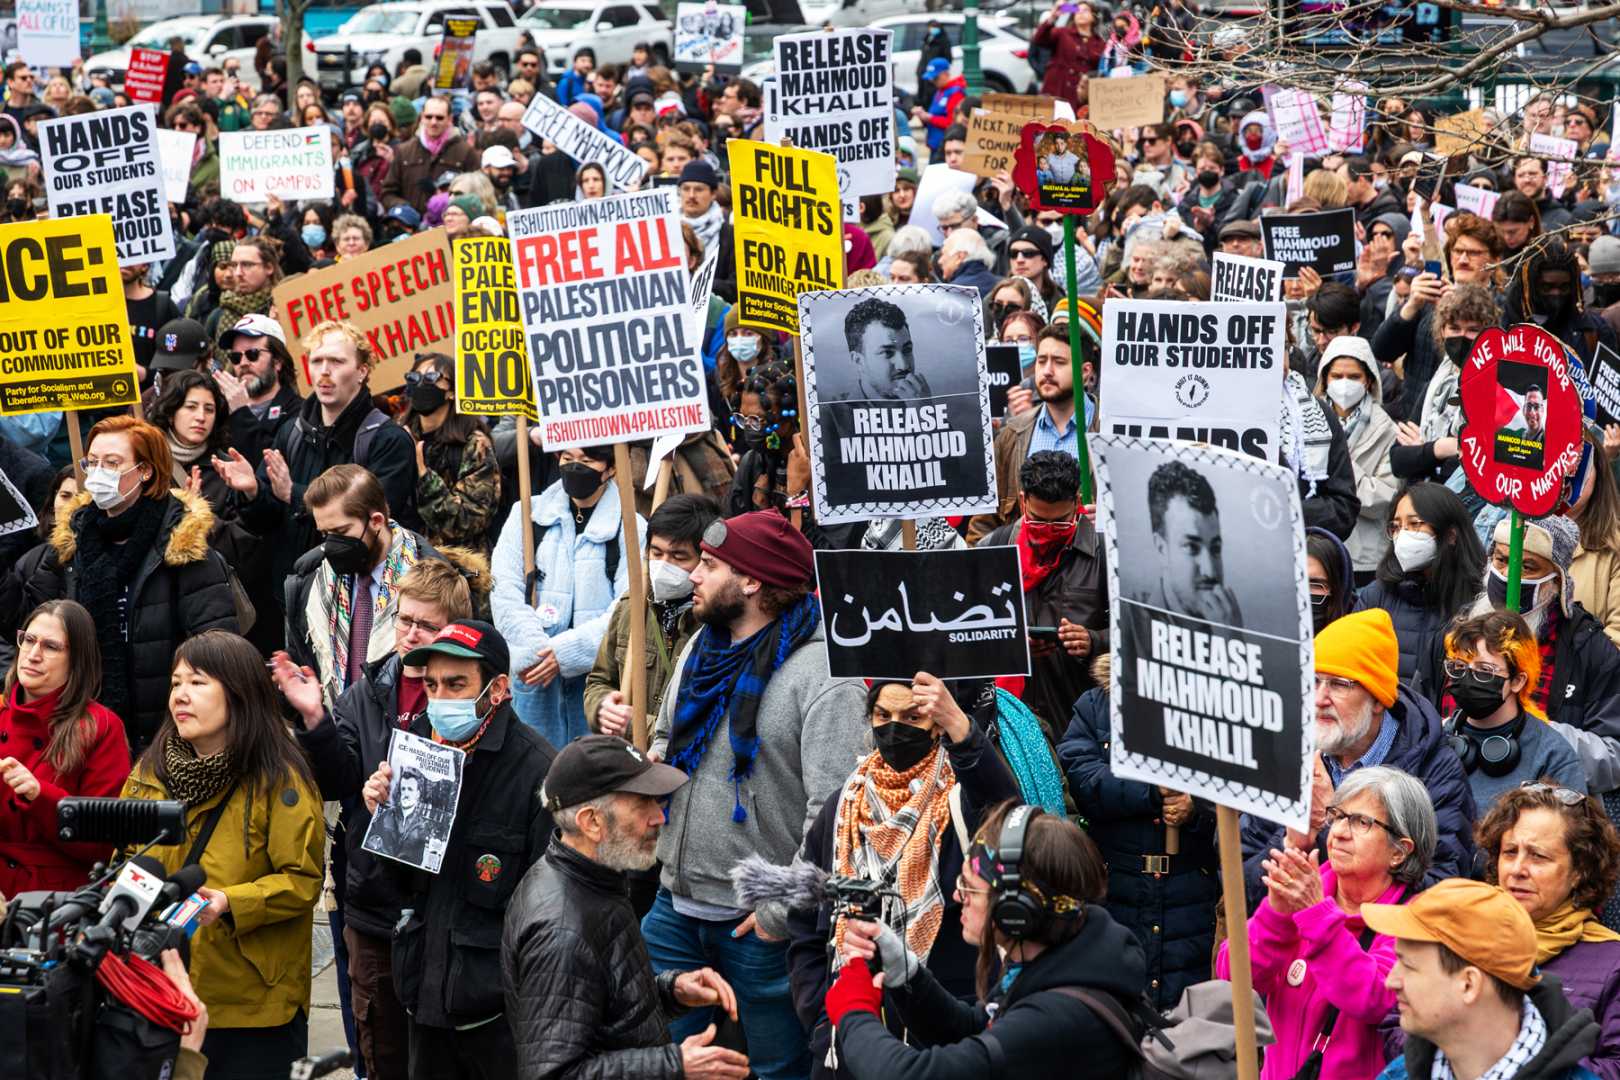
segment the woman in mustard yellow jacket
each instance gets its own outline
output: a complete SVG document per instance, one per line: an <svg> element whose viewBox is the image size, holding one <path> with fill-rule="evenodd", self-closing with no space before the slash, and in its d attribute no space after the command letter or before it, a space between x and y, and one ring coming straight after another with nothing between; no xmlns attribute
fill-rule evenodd
<svg viewBox="0 0 1620 1080"><path fill-rule="evenodd" d="M186 835L179 844L151 850L170 873L191 862L199 862L207 877L200 894L209 901L192 942L190 972L197 994L208 1008L209 1026L203 1052L209 1060L209 1076L234 1080L285 1079L294 1061L306 1054L313 910L323 884L324 811L305 759L279 716L278 700L259 652L240 636L216 629L182 642L173 663L168 716L123 788L126 798L176 799L186 804Z"/></svg>

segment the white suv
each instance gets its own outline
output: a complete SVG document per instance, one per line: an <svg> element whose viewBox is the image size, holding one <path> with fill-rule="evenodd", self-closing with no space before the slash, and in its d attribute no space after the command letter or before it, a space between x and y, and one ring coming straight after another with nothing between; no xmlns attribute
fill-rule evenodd
<svg viewBox="0 0 1620 1080"><path fill-rule="evenodd" d="M446 20L451 17L478 17L480 21L474 44L474 62L489 61L505 75L517 53L521 30L507 0L415 0L374 4L361 9L331 35L307 42L305 47L314 54L317 80L323 89L333 91L362 84L367 67L380 62L392 73L411 52L421 64L430 66L442 38Z"/></svg>
<svg viewBox="0 0 1620 1080"><path fill-rule="evenodd" d="M673 51L672 25L653 0L549 0L531 7L519 20L519 26L528 31L544 53L548 70L555 78L571 68L574 52L587 45L594 50L597 65L629 63L636 43L647 42L657 63L668 65Z"/></svg>

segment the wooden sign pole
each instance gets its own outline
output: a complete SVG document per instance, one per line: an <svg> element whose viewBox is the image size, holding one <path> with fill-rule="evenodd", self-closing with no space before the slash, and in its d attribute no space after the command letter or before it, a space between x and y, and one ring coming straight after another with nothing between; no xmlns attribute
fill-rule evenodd
<svg viewBox="0 0 1620 1080"><path fill-rule="evenodd" d="M1226 917L1236 1045L1238 1080L1258 1080L1258 1054L1254 1016L1252 982L1238 810L1218 804L1216 808L1223 895Z"/></svg>
<svg viewBox="0 0 1620 1080"><path fill-rule="evenodd" d="M646 716L646 666L645 662L647 598L637 523L637 518L628 443L614 444L614 465L621 506L623 541L629 576L629 639L626 657L628 691L625 695L631 711L633 741L635 746L645 752L649 744Z"/></svg>
<svg viewBox="0 0 1620 1080"><path fill-rule="evenodd" d="M62 414L67 431L76 483L82 488L84 481L84 472L81 462L85 456L85 448L77 412L73 410L64 410Z"/></svg>
<svg viewBox="0 0 1620 1080"><path fill-rule="evenodd" d="M521 534L524 565L525 599L532 605L535 598L527 595L528 583L534 574L536 555L531 504L533 486L531 472L529 422L525 416L516 416L518 495L517 505L520 509Z"/></svg>

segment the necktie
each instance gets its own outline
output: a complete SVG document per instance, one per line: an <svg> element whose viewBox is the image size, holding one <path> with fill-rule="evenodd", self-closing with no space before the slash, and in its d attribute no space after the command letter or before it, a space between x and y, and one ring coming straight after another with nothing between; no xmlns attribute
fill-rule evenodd
<svg viewBox="0 0 1620 1080"><path fill-rule="evenodd" d="M372 580L370 574L356 574L350 634L347 677L345 687L355 684L361 678L366 661L370 635L373 623Z"/></svg>

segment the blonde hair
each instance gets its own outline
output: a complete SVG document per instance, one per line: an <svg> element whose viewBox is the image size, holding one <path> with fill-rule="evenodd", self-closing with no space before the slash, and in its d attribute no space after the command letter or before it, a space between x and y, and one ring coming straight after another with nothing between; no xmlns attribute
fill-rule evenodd
<svg viewBox="0 0 1620 1080"><path fill-rule="evenodd" d="M308 331L301 340L301 346L307 354L319 346L326 335L335 333L355 348L360 363L368 368L374 366L375 358L366 336L348 321L328 320L318 324Z"/></svg>

